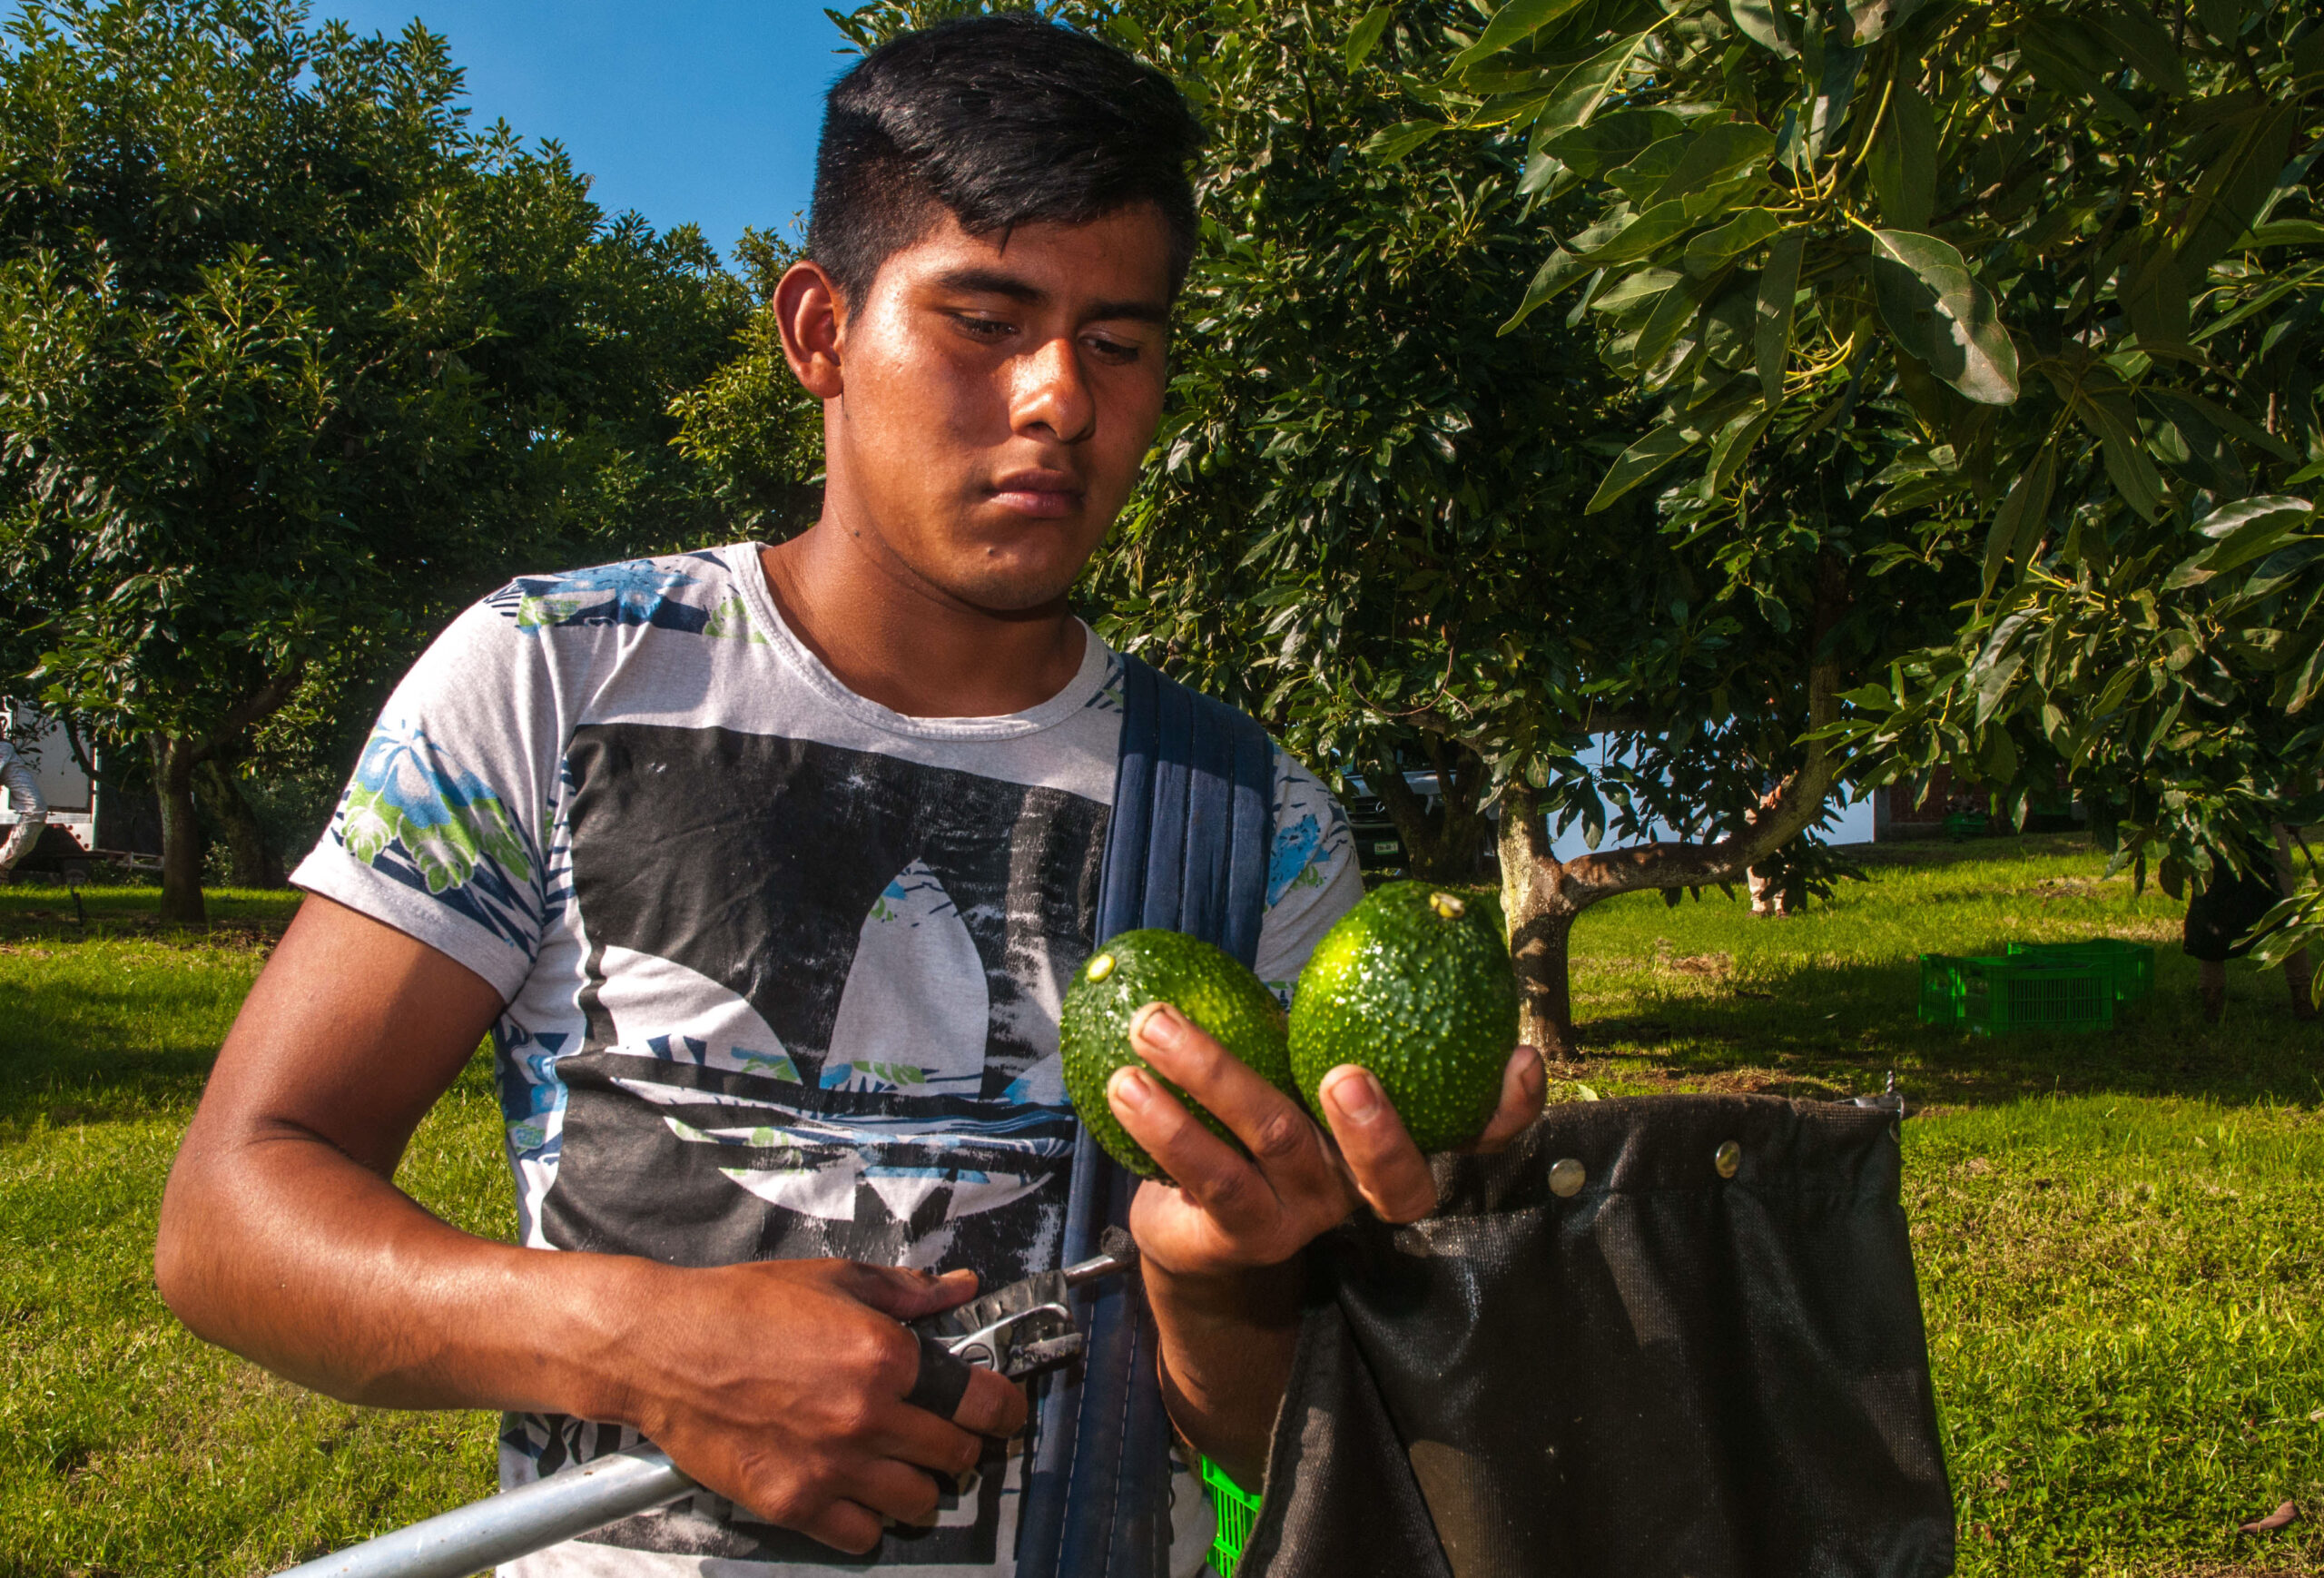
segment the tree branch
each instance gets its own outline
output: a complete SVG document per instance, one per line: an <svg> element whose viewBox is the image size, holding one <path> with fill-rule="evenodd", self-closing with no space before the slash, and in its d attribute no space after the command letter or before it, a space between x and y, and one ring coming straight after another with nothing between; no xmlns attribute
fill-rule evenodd
<svg viewBox="0 0 2324 1578"><path fill-rule="evenodd" d="M197 743L189 742L188 766L196 765L212 759L238 741L241 735L290 701L303 676L303 660L276 675L229 711L220 726Z"/></svg>
<svg viewBox="0 0 2324 1578"><path fill-rule="evenodd" d="M1837 718L1837 669L1831 664L1817 664L1809 674L1809 744L1807 760L1745 815L1743 828L1712 843L1657 843L1581 855L1563 863L1561 883L1585 892L1588 902L1635 890L1709 885L1740 880L1753 866L1812 824L1820 814L1837 778L1837 764L1820 732Z"/></svg>

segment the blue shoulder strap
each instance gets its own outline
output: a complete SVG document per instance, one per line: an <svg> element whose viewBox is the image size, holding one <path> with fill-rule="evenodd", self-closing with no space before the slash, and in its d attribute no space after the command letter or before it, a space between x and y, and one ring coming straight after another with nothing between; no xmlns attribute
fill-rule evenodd
<svg viewBox="0 0 2324 1578"><path fill-rule="evenodd" d="M1249 965L1256 962L1272 840L1272 745L1262 727L1241 712L1167 678L1143 662L1124 656L1122 733L1116 787L1101 875L1096 932L1098 942L1128 930L1157 926L1201 937ZM1077 1312L1088 1340L1082 1366L1053 1375L1041 1399L1033 1462L1019 1524L1019 1578L1162 1578L1168 1531L1169 1429L1159 1390L1152 1326L1135 1280L1078 1293ZM1083 1134L1075 1150L1062 1257L1067 1265L1093 1254L1107 1226L1127 1227L1130 1198L1137 1181Z"/></svg>

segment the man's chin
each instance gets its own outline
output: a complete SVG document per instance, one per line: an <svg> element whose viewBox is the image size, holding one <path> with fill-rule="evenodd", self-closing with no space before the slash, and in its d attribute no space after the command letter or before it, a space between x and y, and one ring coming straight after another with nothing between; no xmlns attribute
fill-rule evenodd
<svg viewBox="0 0 2324 1578"><path fill-rule="evenodd" d="M962 603L1000 617L1033 617L1053 616L1060 610L1065 598L1078 574L1079 566L1062 575L1053 567L1025 567L978 566L962 568L944 589Z"/></svg>

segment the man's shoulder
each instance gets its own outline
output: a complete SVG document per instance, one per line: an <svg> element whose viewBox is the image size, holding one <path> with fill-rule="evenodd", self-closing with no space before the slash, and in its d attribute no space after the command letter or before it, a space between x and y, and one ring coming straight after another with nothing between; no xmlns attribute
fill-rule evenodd
<svg viewBox="0 0 2324 1578"><path fill-rule="evenodd" d="M470 611L487 611L524 635L540 636L579 631L668 632L763 644L766 636L751 617L744 582L736 564L754 564L750 543L670 555L638 557L574 569L517 576Z"/></svg>

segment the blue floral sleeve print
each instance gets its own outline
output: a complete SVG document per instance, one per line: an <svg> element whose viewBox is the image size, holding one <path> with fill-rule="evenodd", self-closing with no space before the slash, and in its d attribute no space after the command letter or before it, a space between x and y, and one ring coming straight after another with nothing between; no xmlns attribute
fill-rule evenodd
<svg viewBox="0 0 2324 1578"><path fill-rule="evenodd" d="M645 626L764 645L765 637L751 623L743 599L717 553L704 552L673 559L638 560L554 575L519 577L487 600L487 605L528 635L577 625Z"/></svg>
<svg viewBox="0 0 2324 1578"><path fill-rule="evenodd" d="M297 884L370 915L448 955L513 997L527 977L547 922L565 900L564 861L554 833L560 795L559 726L545 655L488 603L470 609L448 627L399 684L370 734L326 833L293 877Z"/></svg>
<svg viewBox="0 0 2324 1578"><path fill-rule="evenodd" d="M1362 896L1362 884L1347 821L1336 800L1314 774L1277 746L1275 754L1274 837L1268 875L1267 909L1262 929L1257 964L1259 976L1287 1006L1298 974L1323 933Z"/></svg>

